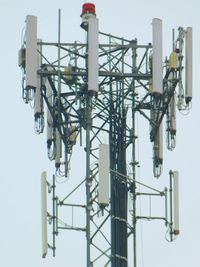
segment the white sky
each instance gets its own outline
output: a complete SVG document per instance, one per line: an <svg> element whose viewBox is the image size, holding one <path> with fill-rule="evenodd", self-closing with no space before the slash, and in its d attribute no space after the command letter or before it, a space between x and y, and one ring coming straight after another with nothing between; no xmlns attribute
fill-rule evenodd
<svg viewBox="0 0 200 267"><path fill-rule="evenodd" d="M45 169L51 173L52 168L47 159L46 150L45 136L36 136L33 131L33 113L29 106L23 104L21 97L21 72L17 64L18 49L21 45L21 32L24 25L25 18L27 14L38 16L38 37L48 41L55 41L57 37L57 11L60 7L62 11L62 40L68 42L77 40L84 41L84 35L79 26L81 21L80 17L83 1L76 0L72 1L60 0L55 1L21 0L17 1L5 0L0 0L0 8L1 12L0 21L2 62L1 67L1 104L0 108L1 120L1 179L0 194L1 212L0 227L1 231L0 246L0 265L6 267L17 266L24 267L85 266L85 259L79 256L84 254L84 248L81 243L76 241L77 234L75 233L72 240L70 233L62 233L57 244L57 257L53 259L50 252L46 260L41 259L40 214L40 172ZM199 208L200 198L199 190L200 186L199 175L199 153L200 149L199 134L200 130L199 118L200 93L198 80L199 74L200 21L198 0L183 1L179 0L175 1L171 0L166 1L152 0L133 1L129 0L95 0L96 9L101 31L131 39L138 38L138 43L145 44L151 42L151 22L153 17L160 17L163 21L164 55L168 56L171 50L171 28L192 26L194 37L194 91L193 108L188 116L179 116L178 125L177 147L173 153L166 153L165 157L164 174L161 180L161 188L168 183L167 174L170 168L180 170L180 216L181 234L175 242L171 244L167 243L164 238L166 230L162 223L148 222L143 223L143 243L138 236L138 254L139 262L138 267L178 267L199 266L200 256L199 252L200 230L199 224L200 216ZM141 169L142 178L148 183L148 179L153 179L151 174L145 172L145 164ZM144 149L140 140L141 158ZM141 260L142 243L144 261ZM157 182L158 188L160 188L159 180Z"/></svg>

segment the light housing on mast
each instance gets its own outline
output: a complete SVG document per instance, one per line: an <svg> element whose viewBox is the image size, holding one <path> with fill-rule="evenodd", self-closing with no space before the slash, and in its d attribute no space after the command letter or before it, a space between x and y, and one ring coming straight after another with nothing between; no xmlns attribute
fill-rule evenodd
<svg viewBox="0 0 200 267"><path fill-rule="evenodd" d="M82 7L82 15L81 13L82 20L81 27L86 30L88 30L88 19L92 17L95 18L96 16L96 9L94 4L92 3L84 3Z"/></svg>
<svg viewBox="0 0 200 267"><path fill-rule="evenodd" d="M96 14L96 9L95 4L91 3L84 3L82 7L82 15L90 13L91 14L97 15Z"/></svg>

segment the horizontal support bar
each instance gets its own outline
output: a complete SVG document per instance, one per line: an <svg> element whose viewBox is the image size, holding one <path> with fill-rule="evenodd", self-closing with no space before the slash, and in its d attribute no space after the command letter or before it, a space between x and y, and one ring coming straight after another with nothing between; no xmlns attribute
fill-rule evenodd
<svg viewBox="0 0 200 267"><path fill-rule="evenodd" d="M142 195L147 196L160 196L161 197L165 195L165 192L155 193L139 193L139 192L135 194L138 196L144 196Z"/></svg>
<svg viewBox="0 0 200 267"><path fill-rule="evenodd" d="M74 227L66 227L58 226L58 229L63 230L68 230L81 231L86 231L86 228Z"/></svg>
<svg viewBox="0 0 200 267"><path fill-rule="evenodd" d="M140 219L153 220L163 220L167 222L166 218L164 217L155 217L141 216L136 216L136 219Z"/></svg>
<svg viewBox="0 0 200 267"><path fill-rule="evenodd" d="M70 204L72 203L67 204L62 202L60 202L59 201L58 206L64 206L75 207L86 208L86 205L74 204Z"/></svg>
<svg viewBox="0 0 200 267"><path fill-rule="evenodd" d="M114 48L119 47L124 49L125 48L144 48L148 49L152 48L152 46L151 44L145 45L138 45L134 43L129 43L131 44L99 44L100 49L101 48L112 47ZM87 46L87 44L81 43L83 44L77 43L60 43L60 46L77 47L78 47L82 48ZM51 46L56 46L57 48L58 44L59 43L53 42L37 42L38 45Z"/></svg>
<svg viewBox="0 0 200 267"><path fill-rule="evenodd" d="M142 80L148 80L153 76L149 74L130 73L113 72L105 71L99 71L99 76L102 77L106 77L123 78L133 78L137 80L137 79ZM52 75L56 76L61 74L63 76L87 76L87 72L82 72L84 71L79 72L73 71L69 73L67 73L63 71L55 71L57 70L49 71L40 70L36 73L39 75L46 76Z"/></svg>

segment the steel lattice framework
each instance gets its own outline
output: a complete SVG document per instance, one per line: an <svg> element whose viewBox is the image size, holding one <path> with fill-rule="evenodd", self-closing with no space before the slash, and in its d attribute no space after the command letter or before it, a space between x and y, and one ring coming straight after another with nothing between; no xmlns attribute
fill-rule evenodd
<svg viewBox="0 0 200 267"><path fill-rule="evenodd" d="M63 173L65 177L70 176L69 164L73 153L74 145L78 146L78 139L85 152L85 170L80 170L81 174L76 186L61 200L57 195L54 174L52 187L48 184L53 193L53 206L52 215L48 214L48 218L53 221L53 243L52 248L55 256L55 237L62 229L82 231L86 233L87 253L87 267L98 266L129 267L128 239L132 240L134 249L134 267L136 267L136 222L139 217L136 211L136 201L138 193L136 189L136 168L138 163L136 158L135 143L137 138L135 130L135 118L137 113L149 121L150 127L150 140L153 145L153 167L155 176L159 176L161 172L162 160L158 152L161 140L159 135L164 115L167 119L168 148L173 149L175 141L175 131L171 117L171 111L174 106L175 90L177 89L180 109L183 108L184 92L182 85L183 46L184 30L179 28L178 38L174 42L174 50L177 56L177 68L172 68L167 58L164 64L163 89L162 94L152 93L152 44L142 45L138 44L137 39L129 40L101 32L99 32L99 80L97 93L88 90L88 43L60 43L60 37L57 43L51 43L37 40L37 51L39 62L37 73L38 88L37 92L29 87L23 87L23 98L27 104L38 93L40 97L39 108L35 114L35 129L38 134L44 131L44 107L47 107L47 127L51 134L47 141L48 154L50 159L55 161L56 175ZM98 198L99 176L98 170L99 154L99 145L106 141L109 145L110 155L110 205L99 205ZM66 205L75 208L85 210L86 216L85 226L64 225L59 222L59 210ZM86 190L85 203L81 202L70 203L70 196L76 193L79 188L84 186ZM172 223L165 218L161 218L168 224L172 227ZM131 201L131 212L128 211L128 201ZM166 196L164 192L158 192L159 196ZM21 64L26 75L26 65ZM61 142L64 149L60 150ZM187 99L186 106L191 101ZM23 46L21 53L25 50Z"/></svg>

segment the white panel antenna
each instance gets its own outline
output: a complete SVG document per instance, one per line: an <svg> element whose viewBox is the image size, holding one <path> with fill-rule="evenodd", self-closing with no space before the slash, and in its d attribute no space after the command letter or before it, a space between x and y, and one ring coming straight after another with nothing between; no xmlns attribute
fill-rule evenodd
<svg viewBox="0 0 200 267"><path fill-rule="evenodd" d="M161 161L162 163L163 159L163 123L161 123L159 129L158 134L159 138L158 136L158 142L159 146L158 153L159 158Z"/></svg>
<svg viewBox="0 0 200 267"><path fill-rule="evenodd" d="M35 89L37 86L37 68L38 64L37 59L37 17L29 15L26 18L26 89Z"/></svg>
<svg viewBox="0 0 200 267"><path fill-rule="evenodd" d="M161 123L158 131L157 140L158 149L157 150L157 155L156 155L159 162L162 164L163 158L163 123Z"/></svg>
<svg viewBox="0 0 200 267"><path fill-rule="evenodd" d="M169 112L170 114L169 113L170 117L170 129L172 132L176 132L176 107L175 96L173 95L171 99L169 108L170 108Z"/></svg>
<svg viewBox="0 0 200 267"><path fill-rule="evenodd" d="M104 144L100 144L99 149L99 199L98 197L99 204L100 206L104 206L109 205L109 190L110 192L109 186L109 182L110 164L109 149L109 145Z"/></svg>
<svg viewBox="0 0 200 267"><path fill-rule="evenodd" d="M47 179L47 174L44 170L41 175L41 213L42 237L42 257L45 258L47 254L48 250L48 244L47 227Z"/></svg>
<svg viewBox="0 0 200 267"><path fill-rule="evenodd" d="M173 226L174 230L174 235L179 235L180 231L179 226L179 175L178 171L174 171L173 174L173 189L174 205L174 210L173 208L174 214L174 228Z"/></svg>
<svg viewBox="0 0 200 267"><path fill-rule="evenodd" d="M162 64L162 20L158 19L159 18L154 18L152 22L153 30L153 55L152 74L152 93L155 94L162 94L163 90L163 83Z"/></svg>
<svg viewBox="0 0 200 267"><path fill-rule="evenodd" d="M172 151L175 148L176 144L176 103L175 94L172 95L169 105L169 112L167 116L167 148ZM172 78L173 74L171 72L169 76L170 78L170 83L172 82L173 76Z"/></svg>
<svg viewBox="0 0 200 267"><path fill-rule="evenodd" d="M99 67L98 60L98 51L99 47L98 34L98 19L92 16L93 17L89 17L88 22L88 90L91 91L97 92L98 90L98 71Z"/></svg>
<svg viewBox="0 0 200 267"><path fill-rule="evenodd" d="M37 82L37 86L35 91L34 100L34 114L36 118L37 116L37 115L42 113L42 106L41 104L42 102L40 89L41 85L41 81L38 77Z"/></svg>
<svg viewBox="0 0 200 267"><path fill-rule="evenodd" d="M60 160L62 156L62 150L61 146L62 146L60 133L59 132L57 128L56 130L56 134L55 138L56 138L55 142L56 146L55 144L56 150L55 163L55 167L58 168L60 167Z"/></svg>
<svg viewBox="0 0 200 267"><path fill-rule="evenodd" d="M187 104L191 101L192 97L193 75L193 67L192 69L193 63L193 53L192 36L192 28L190 27L188 27L186 31L186 40L185 51L186 61L185 65L186 69L186 76L185 74L186 82L185 80L186 86L185 98L186 104Z"/></svg>
<svg viewBox="0 0 200 267"><path fill-rule="evenodd" d="M161 123L156 136L154 143L154 176L158 178L161 174L162 172L163 154L163 123Z"/></svg>
<svg viewBox="0 0 200 267"><path fill-rule="evenodd" d="M69 141L71 145L75 145L76 144L77 134L77 127L73 125L70 127L70 132Z"/></svg>
<svg viewBox="0 0 200 267"><path fill-rule="evenodd" d="M18 66L24 68L25 68L25 56L26 52L24 47L22 47L18 52Z"/></svg>
<svg viewBox="0 0 200 267"><path fill-rule="evenodd" d="M52 141L53 131L53 119L48 107L47 108L47 144L50 141ZM46 95L49 103L52 108L53 100L53 93L50 85L48 80L46 80Z"/></svg>
<svg viewBox="0 0 200 267"><path fill-rule="evenodd" d="M37 114L41 114L43 112L41 92L40 90L41 88L41 80L39 75L37 75L37 86L35 91L34 100L34 114L37 118ZM41 66L41 54L37 53L37 70L39 70ZM40 41L42 40L37 40ZM38 49L39 51L39 48Z"/></svg>

